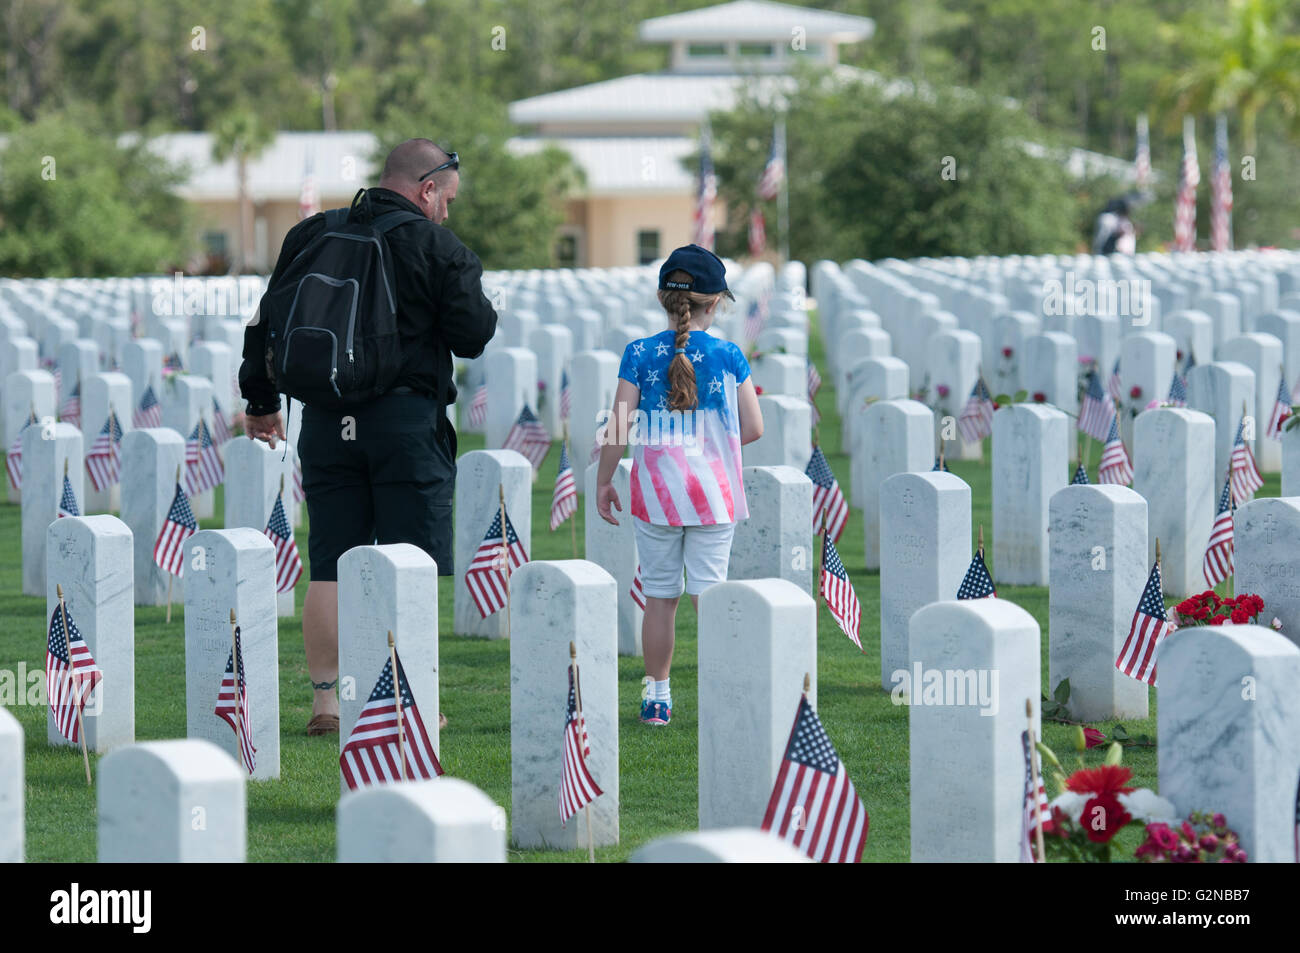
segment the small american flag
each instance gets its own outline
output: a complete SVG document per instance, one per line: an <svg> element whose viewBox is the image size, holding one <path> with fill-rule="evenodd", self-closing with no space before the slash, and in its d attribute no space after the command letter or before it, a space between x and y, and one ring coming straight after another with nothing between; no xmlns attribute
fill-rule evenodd
<svg viewBox="0 0 1300 953"><path fill-rule="evenodd" d="M1108 394L1116 405L1120 404L1122 399L1122 381L1120 371L1120 359L1117 357L1113 366L1107 385Z"/></svg>
<svg viewBox="0 0 1300 953"><path fill-rule="evenodd" d="M507 513L505 518L506 542L502 539L502 513L498 510L466 573L466 584L473 600L484 619L506 606L510 573L530 560L511 523ZM508 549L508 565L503 553L503 549Z"/></svg>
<svg viewBox="0 0 1300 953"><path fill-rule="evenodd" d="M860 861L869 830L869 816L847 772L820 720L803 694L761 827L820 862L856 863Z"/></svg>
<svg viewBox="0 0 1300 953"><path fill-rule="evenodd" d="M64 399L59 408L58 415L59 419L80 427L81 406L80 395L80 377L72 390Z"/></svg>
<svg viewBox="0 0 1300 953"><path fill-rule="evenodd" d="M757 339L766 324L770 292L764 291L751 302L742 332L746 349L752 346Z"/></svg>
<svg viewBox="0 0 1300 953"><path fill-rule="evenodd" d="M214 714L228 723L235 732L239 746L242 761L250 776L255 769L256 751L252 739L253 732L242 652L240 627L236 626L234 634L234 645L224 670Z"/></svg>
<svg viewBox="0 0 1300 953"><path fill-rule="evenodd" d="M79 742L78 712L84 709L86 702L103 676L65 604L61 602L53 611L48 630L46 673L48 704L60 733L71 742ZM63 627L65 614L67 629Z"/></svg>
<svg viewBox="0 0 1300 953"><path fill-rule="evenodd" d="M1181 169L1179 189L1176 198L1174 251L1190 252L1195 250L1196 236L1196 191L1200 181L1196 150L1194 127L1194 120L1189 116L1184 119L1184 153Z"/></svg>
<svg viewBox="0 0 1300 953"><path fill-rule="evenodd" d="M27 420L19 430L7 453L6 460L6 468L10 482L15 490L20 490L22 486L22 447L23 433L31 426L37 423L37 419L34 409L32 409Z"/></svg>
<svg viewBox="0 0 1300 953"><path fill-rule="evenodd" d="M1212 588L1232 575L1234 571L1234 540L1233 513L1235 506L1232 497L1231 479L1226 479L1220 496L1214 522L1203 560L1203 573L1209 587Z"/></svg>
<svg viewBox="0 0 1300 953"><path fill-rule="evenodd" d="M1164 606L1159 561L1153 566L1140 601L1133 618L1128 636L1116 660L1116 668L1133 678L1156 685L1156 658L1158 646L1173 629L1173 624L1168 618Z"/></svg>
<svg viewBox="0 0 1300 953"><path fill-rule="evenodd" d="M1141 191L1145 189L1149 181L1151 168L1150 163L1149 134L1147 116L1143 114L1138 116L1137 123L1137 143L1134 167L1136 188Z"/></svg>
<svg viewBox="0 0 1300 953"><path fill-rule="evenodd" d="M822 568L820 590L830 612L845 633L861 651L859 634L861 607L842 561L828 533L823 539Z"/></svg>
<svg viewBox="0 0 1300 953"><path fill-rule="evenodd" d="M156 540L153 553L155 562L163 571L176 576L183 576L184 566L184 542L198 530L198 524L188 500L178 481L173 501L166 519Z"/></svg>
<svg viewBox="0 0 1300 953"><path fill-rule="evenodd" d="M111 409L109 415L86 456L86 466L94 491L101 492L120 481L120 443L124 434L115 413Z"/></svg>
<svg viewBox="0 0 1300 953"><path fill-rule="evenodd" d="M709 250L713 250L714 242L713 206L717 195L717 181L711 157L711 131L706 122L701 131L699 173L694 214L693 243Z"/></svg>
<svg viewBox="0 0 1300 953"><path fill-rule="evenodd" d="M572 394L570 385L569 376L567 371L562 371L560 404L561 416L562 421L570 419L572 406Z"/></svg>
<svg viewBox="0 0 1300 953"><path fill-rule="evenodd" d="M761 200L770 201L777 198L782 183L785 177L784 147L784 129L779 125L775 128L771 146L766 163L757 185L757 195Z"/></svg>
<svg viewBox="0 0 1300 953"><path fill-rule="evenodd" d="M77 501L68 475L64 473L63 482L60 501L56 518L77 517L81 515Z"/></svg>
<svg viewBox="0 0 1300 953"><path fill-rule="evenodd" d="M1080 462L1077 467L1075 472L1071 480L1071 485L1089 485L1089 479L1087 471L1082 462Z"/></svg>
<svg viewBox="0 0 1300 953"><path fill-rule="evenodd" d="M567 444L562 443L560 461L553 493L550 517L550 529L554 532L564 521L576 514L577 504L576 484L573 470L567 454Z"/></svg>
<svg viewBox="0 0 1300 953"><path fill-rule="evenodd" d="M217 398L213 396L213 437L217 446L222 446L231 439L233 435L228 421Z"/></svg>
<svg viewBox="0 0 1300 953"><path fill-rule="evenodd" d="M1022 733L1022 744L1025 761L1025 780L1023 802L1023 829L1021 862L1033 863L1037 861L1033 848L1037 830L1040 825L1044 834L1050 833L1053 829L1053 821L1041 775L1037 786L1034 785L1033 776L1032 754L1029 731L1027 730Z"/></svg>
<svg viewBox="0 0 1300 953"><path fill-rule="evenodd" d="M580 692L580 679L575 676L576 662L568 668L569 689L564 730L561 780L558 797L559 811L562 826L580 810L603 793L591 775L585 760L590 756L590 744L584 718L578 715L578 704Z"/></svg>
<svg viewBox="0 0 1300 953"><path fill-rule="evenodd" d="M1079 430L1098 441L1106 441L1111 423L1116 413L1115 404L1102 388L1098 371L1095 365L1090 372L1078 423Z"/></svg>
<svg viewBox="0 0 1300 953"><path fill-rule="evenodd" d="M1291 411L1291 395L1285 384L1285 379L1281 377L1274 406L1266 432L1266 436L1281 441L1283 432L1282 427Z"/></svg>
<svg viewBox="0 0 1300 953"><path fill-rule="evenodd" d="M357 720L338 759L349 789L402 780L404 750L407 779L430 779L444 773L433 747L400 662L397 658L397 688L394 683L392 658L386 660L378 680ZM399 751L399 735L397 714L397 691L401 697L403 746Z"/></svg>
<svg viewBox="0 0 1300 953"><path fill-rule="evenodd" d="M646 599L642 583L641 568L638 563L629 593L635 604L643 611L646 609Z"/></svg>
<svg viewBox="0 0 1300 953"><path fill-rule="evenodd" d="M816 406L815 399L817 393L822 385L823 380L813 361L809 361L807 370L808 386L808 398L809 402L812 406L812 413L813 423L816 424L820 419L820 414Z"/></svg>
<svg viewBox="0 0 1300 953"><path fill-rule="evenodd" d="M473 428L480 428L484 426L487 414L487 384L480 384L476 390L467 411L467 425Z"/></svg>
<svg viewBox="0 0 1300 953"><path fill-rule="evenodd" d="M1186 381L1181 374L1175 373L1172 379L1169 394L1166 403L1174 407L1186 407L1187 401Z"/></svg>
<svg viewBox="0 0 1300 953"><path fill-rule="evenodd" d="M1119 435L1118 424L1118 414L1112 418L1111 427L1101 456L1098 475L1100 484L1111 484L1127 486L1132 482L1134 472L1126 450Z"/></svg>
<svg viewBox="0 0 1300 953"><path fill-rule="evenodd" d="M292 483L291 498L295 504L305 502L305 491L303 483L303 473L301 460L295 451L294 456L294 464L292 476Z"/></svg>
<svg viewBox="0 0 1300 953"><path fill-rule="evenodd" d="M983 549L977 550L959 587L956 598L960 600L978 599L987 597L996 598L996 593L994 584L983 557Z"/></svg>
<svg viewBox="0 0 1300 953"><path fill-rule="evenodd" d="M1221 252L1231 249L1231 216L1233 205L1231 171L1228 158L1227 129L1226 117L1219 115L1216 121L1215 156L1211 182L1211 240L1213 250Z"/></svg>
<svg viewBox="0 0 1300 953"><path fill-rule="evenodd" d="M1237 430L1231 458L1231 477L1233 496L1239 502L1249 501L1256 490L1262 487L1263 481L1255 461L1253 454L1244 439L1244 431L1245 415L1243 415Z"/></svg>
<svg viewBox="0 0 1300 953"><path fill-rule="evenodd" d="M981 375L975 384L958 421L963 440L969 443L980 441L991 434L994 411L993 400Z"/></svg>
<svg viewBox="0 0 1300 953"><path fill-rule="evenodd" d="M137 429L148 428L156 428L161 426L161 406L151 385L147 385L140 402L133 414L133 427Z"/></svg>
<svg viewBox="0 0 1300 953"><path fill-rule="evenodd" d="M936 455L935 462L932 468L931 472L951 472L946 460L940 455Z"/></svg>
<svg viewBox="0 0 1300 953"><path fill-rule="evenodd" d="M529 406L525 405L507 436L504 445L504 449L515 450L527 458L535 471L540 467L550 449L550 437L545 427L532 411Z"/></svg>
<svg viewBox="0 0 1300 953"><path fill-rule="evenodd" d="M278 494L267 526L264 532L275 548L276 555L275 564L277 593L291 592L302 574L303 568L291 525L287 519L282 499L282 494Z"/></svg>
<svg viewBox="0 0 1300 953"><path fill-rule="evenodd" d="M750 210L748 230L748 249L750 256L756 258L762 255L766 248L766 234L764 216L761 208L756 205Z"/></svg>
<svg viewBox="0 0 1300 953"><path fill-rule="evenodd" d="M805 473L813 483L813 535L821 533L824 511L826 527L833 542L838 542L849 518L849 507L820 447L815 445Z"/></svg>
<svg viewBox="0 0 1300 953"><path fill-rule="evenodd" d="M162 371L165 376L172 376L180 373L184 373L184 368L182 359L178 352L174 351L168 354L163 360L162 365Z"/></svg>
<svg viewBox="0 0 1300 953"><path fill-rule="evenodd" d="M186 474L188 495L192 497L213 488L221 483L224 478L224 466L206 422L201 416L186 442Z"/></svg>

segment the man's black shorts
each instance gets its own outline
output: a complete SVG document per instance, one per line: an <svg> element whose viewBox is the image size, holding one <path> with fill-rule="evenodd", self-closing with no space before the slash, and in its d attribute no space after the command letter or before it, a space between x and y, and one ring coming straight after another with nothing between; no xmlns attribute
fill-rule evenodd
<svg viewBox="0 0 1300 953"><path fill-rule="evenodd" d="M456 436L453 428L435 400L418 393L388 393L369 404L343 411L304 408L298 446L310 522L309 545L311 579L336 582L338 557L354 546L406 542L418 546L435 560L440 576L453 573L452 508L456 469Z"/></svg>

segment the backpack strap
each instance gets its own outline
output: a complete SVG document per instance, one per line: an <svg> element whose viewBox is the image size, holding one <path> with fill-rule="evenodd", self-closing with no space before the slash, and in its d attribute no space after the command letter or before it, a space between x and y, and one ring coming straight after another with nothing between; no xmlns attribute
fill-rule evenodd
<svg viewBox="0 0 1300 953"><path fill-rule="evenodd" d="M376 217L371 223L371 227L378 233L383 234L395 227L408 221L422 221L426 220L422 215L406 210L399 209Z"/></svg>
<svg viewBox="0 0 1300 953"><path fill-rule="evenodd" d="M346 223L350 210L346 208L339 208L335 209L330 209L325 211L325 224L327 229L334 229L339 227Z"/></svg>

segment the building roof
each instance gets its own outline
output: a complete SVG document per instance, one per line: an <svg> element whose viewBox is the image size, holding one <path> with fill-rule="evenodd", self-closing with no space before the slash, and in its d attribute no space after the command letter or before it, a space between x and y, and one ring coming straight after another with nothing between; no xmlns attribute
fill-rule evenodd
<svg viewBox="0 0 1300 953"><path fill-rule="evenodd" d="M673 73L650 73L631 75L518 100L509 105L510 120L522 125L573 122L588 124L603 122L663 122L698 123L711 111L733 109L747 79L753 81L760 96L770 96L793 88L796 80L788 75L767 75L748 77L737 75L704 75Z"/></svg>
<svg viewBox="0 0 1300 953"><path fill-rule="evenodd" d="M790 40L793 30L802 29L808 41L824 40L840 43L851 43L868 39L874 34L875 24L870 18L841 14L808 7L760 0L737 0L729 3L649 19L641 22L639 32L641 39L650 42L670 42L678 40Z"/></svg>
<svg viewBox="0 0 1300 953"><path fill-rule="evenodd" d="M378 139L370 132L280 132L260 155L248 163L249 190L253 201L298 200L306 173L313 173L318 194L322 197L343 196L350 198L358 189L369 185L376 170L372 159L378 147ZM149 141L150 149L171 162L187 165L189 176L177 191L184 197L191 200L227 200L237 196L237 168L233 158L217 164L212 157L213 135L205 132L163 134Z"/></svg>
<svg viewBox="0 0 1300 953"><path fill-rule="evenodd" d="M508 147L515 156L536 153L547 145L554 145L568 152L587 176L583 194L592 196L635 193L691 193L694 189L694 174L683 167L682 160L697 149L696 140L686 137L620 137L516 138L509 141Z"/></svg>

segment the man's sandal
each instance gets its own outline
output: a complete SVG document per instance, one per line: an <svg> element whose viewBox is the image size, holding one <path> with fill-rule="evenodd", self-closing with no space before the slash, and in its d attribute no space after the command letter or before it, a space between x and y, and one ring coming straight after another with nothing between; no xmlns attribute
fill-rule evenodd
<svg viewBox="0 0 1300 953"><path fill-rule="evenodd" d="M312 717L308 723L306 732L308 736L321 736L339 733L340 724L339 716L330 714L317 714ZM312 683L314 689L323 691L333 688L337 682L336 678L335 680L317 683Z"/></svg>

